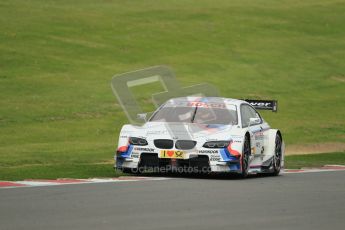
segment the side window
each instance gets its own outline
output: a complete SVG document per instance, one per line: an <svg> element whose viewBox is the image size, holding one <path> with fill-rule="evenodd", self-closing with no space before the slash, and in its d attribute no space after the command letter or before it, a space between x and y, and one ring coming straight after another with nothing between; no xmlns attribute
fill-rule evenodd
<svg viewBox="0 0 345 230"><path fill-rule="evenodd" d="M250 118L254 118L259 117L261 119L259 115L251 106L244 104L242 105L241 106L241 113L242 123L242 127L248 127L249 125Z"/></svg>

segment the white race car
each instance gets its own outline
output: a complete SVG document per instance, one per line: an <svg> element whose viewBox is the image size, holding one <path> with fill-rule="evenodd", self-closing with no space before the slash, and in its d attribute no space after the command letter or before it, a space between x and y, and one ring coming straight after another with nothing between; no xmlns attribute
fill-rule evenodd
<svg viewBox="0 0 345 230"><path fill-rule="evenodd" d="M144 113L139 115L147 122L141 126L125 124L121 130L118 143L118 148L115 155L115 168L127 172L141 172L145 170L153 170L161 172L220 172L238 173L245 178L248 174L267 173L277 176L284 165L284 144L281 132L276 129L272 129L255 109L261 109L277 111L277 102L265 100L242 100L214 97L185 97L171 99L159 107L147 121Z"/></svg>

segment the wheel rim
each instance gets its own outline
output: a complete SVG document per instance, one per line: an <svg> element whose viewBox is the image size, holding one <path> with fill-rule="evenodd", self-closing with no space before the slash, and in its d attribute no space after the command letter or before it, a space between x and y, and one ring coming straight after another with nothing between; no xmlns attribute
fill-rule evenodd
<svg viewBox="0 0 345 230"><path fill-rule="evenodd" d="M275 156L274 162L274 166L276 170L279 170L281 166L281 138L278 136L277 135L275 146L275 153L274 158Z"/></svg>

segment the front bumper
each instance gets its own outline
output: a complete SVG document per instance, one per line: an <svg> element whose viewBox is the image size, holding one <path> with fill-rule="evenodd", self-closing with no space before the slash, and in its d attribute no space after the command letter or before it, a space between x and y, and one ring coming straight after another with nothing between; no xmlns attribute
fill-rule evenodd
<svg viewBox="0 0 345 230"><path fill-rule="evenodd" d="M226 149L213 149L203 148L195 150L191 153L186 154L184 159L166 158L160 158L159 155L160 149L148 146L137 146L129 145L126 152L117 152L115 156L116 163L115 164L115 168L120 170L127 169L146 169L164 172L165 171L171 171L175 170L193 172L240 172L241 169L240 164L240 159L231 155Z"/></svg>

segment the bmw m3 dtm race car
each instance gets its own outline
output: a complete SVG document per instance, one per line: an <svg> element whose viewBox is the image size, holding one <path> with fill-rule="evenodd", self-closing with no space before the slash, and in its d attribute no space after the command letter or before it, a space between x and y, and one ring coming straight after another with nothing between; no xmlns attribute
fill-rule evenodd
<svg viewBox="0 0 345 230"><path fill-rule="evenodd" d="M194 172L224 172L237 173L244 177L253 173L267 173L277 176L284 165L284 144L281 132L277 129L272 129L255 109L261 109L277 111L277 102L264 100L242 100L214 97L184 97L171 99L159 107L142 127L128 124L122 127L119 138L117 150L115 154L115 168L127 172L138 172L149 169L157 169L161 171ZM139 115L144 118L144 114Z"/></svg>

